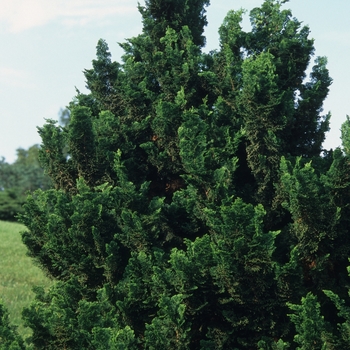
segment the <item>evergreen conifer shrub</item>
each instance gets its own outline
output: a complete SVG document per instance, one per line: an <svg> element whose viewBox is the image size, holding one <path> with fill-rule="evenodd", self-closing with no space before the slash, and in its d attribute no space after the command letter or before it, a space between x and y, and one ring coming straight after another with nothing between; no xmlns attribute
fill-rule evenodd
<svg viewBox="0 0 350 350"><path fill-rule="evenodd" d="M100 40L97 45L97 57L85 74L89 94L78 93L69 106L69 121L63 127L51 120L38 129L42 139L40 160L55 187L37 191L29 196L21 220L29 228L22 236L31 256L56 282L48 292L38 289L35 302L23 312L26 323L33 329L32 344L35 349L328 349L350 347L348 332L349 306L347 265L350 254L349 207L350 198L348 120L343 127L344 150L324 151L322 147L331 114L322 115L322 105L331 83L324 57L316 57L310 76L306 78L306 69L313 58L314 42L309 37L309 30L276 0L268 0L250 12L251 31L245 33L241 26L243 11L230 11L219 28L220 48L207 54L203 52L206 1L170 0L148 0L139 8L143 19L143 32L121 44L124 51L121 63L113 62L106 41Z"/></svg>

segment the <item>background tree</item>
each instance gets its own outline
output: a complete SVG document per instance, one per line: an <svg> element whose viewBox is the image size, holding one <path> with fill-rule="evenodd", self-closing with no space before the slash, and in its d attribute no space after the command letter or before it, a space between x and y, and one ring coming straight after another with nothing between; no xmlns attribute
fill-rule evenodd
<svg viewBox="0 0 350 350"><path fill-rule="evenodd" d="M69 124L70 118L70 112L68 108L61 108L59 111L58 116L59 114L59 121L60 125L65 126L67 126Z"/></svg>
<svg viewBox="0 0 350 350"><path fill-rule="evenodd" d="M39 162L39 145L33 145L27 150L21 148L17 149L17 158L13 164L8 164L3 158L0 163L0 220L15 220L18 213L22 212L22 206L25 202L27 193L40 188L44 190L49 188L51 185L51 180L44 173L44 171Z"/></svg>

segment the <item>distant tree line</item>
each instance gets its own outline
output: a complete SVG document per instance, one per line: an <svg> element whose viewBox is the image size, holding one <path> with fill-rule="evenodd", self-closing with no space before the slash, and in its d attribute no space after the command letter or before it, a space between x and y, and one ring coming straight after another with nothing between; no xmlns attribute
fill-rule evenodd
<svg viewBox="0 0 350 350"><path fill-rule="evenodd" d="M0 220L15 221L17 214L22 213L22 207L26 199L27 194L35 190L40 189L47 190L51 185L51 179L45 174L43 169L40 165L38 156L39 156L40 145L33 145L27 149L19 148L17 150L17 157L14 163L7 163L4 157L0 161Z"/></svg>

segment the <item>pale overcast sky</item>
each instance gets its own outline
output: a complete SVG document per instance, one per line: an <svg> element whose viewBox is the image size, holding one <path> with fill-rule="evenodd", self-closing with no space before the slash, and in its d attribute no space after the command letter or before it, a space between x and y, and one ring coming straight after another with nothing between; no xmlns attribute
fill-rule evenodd
<svg viewBox="0 0 350 350"><path fill-rule="evenodd" d="M142 27L141 18L137 10L137 0L0 0L0 128L0 157L4 156L7 162L14 162L17 147L27 148L41 141L37 133L36 126L43 126L45 118L58 119L58 110L68 104L75 94L75 86L84 93L85 83L82 71L91 67L91 60L95 58L95 47L100 37L107 41L114 60L120 61L121 50L117 43L141 33ZM324 145L328 149L340 146L340 126L350 112L350 72L348 61L350 54L350 0L292 0L283 6L292 9L293 15L300 21L310 26L311 36L315 39L316 55L328 56L328 66L333 82L329 96L324 106L325 112L332 111L331 130ZM249 11L263 2L262 0L212 0L207 10L209 24L206 30L207 42L206 50L218 48L218 38L217 31L229 9L245 8ZM245 21L245 28L247 31L249 20Z"/></svg>

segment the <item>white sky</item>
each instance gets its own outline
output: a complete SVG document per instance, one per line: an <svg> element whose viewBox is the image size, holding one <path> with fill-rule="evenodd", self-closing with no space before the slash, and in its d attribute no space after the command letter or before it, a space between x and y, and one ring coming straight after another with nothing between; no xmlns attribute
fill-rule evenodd
<svg viewBox="0 0 350 350"><path fill-rule="evenodd" d="M137 10L137 0L0 0L0 157L4 156L7 162L13 162L16 157L16 148L27 148L41 141L37 133L36 126L42 126L47 118L58 119L58 110L68 104L75 94L75 87L84 92L86 87L82 70L91 68L91 62L95 57L95 47L100 37L107 41L114 60L120 61L121 50L117 43L141 33L142 28L141 17ZM327 56L330 74L333 79L331 90L324 107L325 112L332 111L331 130L324 145L328 149L340 146L340 127L350 112L350 96L349 92L350 70L348 66L348 57L350 57L350 0L292 0L283 6L292 9L293 15L300 21L310 26L311 36L315 39L316 55ZM206 30L207 42L207 50L218 48L218 38L217 31L229 9L245 8L249 11L254 7L259 6L264 0L211 0L212 5L206 10L209 24Z"/></svg>

